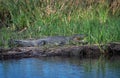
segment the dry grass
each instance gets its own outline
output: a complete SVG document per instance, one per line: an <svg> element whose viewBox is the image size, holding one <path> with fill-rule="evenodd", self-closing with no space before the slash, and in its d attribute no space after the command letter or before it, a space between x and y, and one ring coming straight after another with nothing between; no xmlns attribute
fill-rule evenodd
<svg viewBox="0 0 120 78"><path fill-rule="evenodd" d="M7 41L11 38L16 39L38 38L45 36L58 35L62 35L81 34L88 34L87 41L88 39L89 43L104 43L114 41L119 41L120 39L119 33L120 31L120 22L119 24L120 18L120 1L118 0L0 0L0 28L1 26L0 33L1 37L0 38L1 39L0 44L1 46L5 46L7 45ZM7 29L6 27L7 25Z"/></svg>

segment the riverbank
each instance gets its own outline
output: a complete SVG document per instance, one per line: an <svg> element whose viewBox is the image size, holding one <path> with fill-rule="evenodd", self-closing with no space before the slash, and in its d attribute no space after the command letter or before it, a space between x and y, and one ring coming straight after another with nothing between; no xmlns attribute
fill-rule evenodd
<svg viewBox="0 0 120 78"><path fill-rule="evenodd" d="M45 47L20 47L5 49L1 48L0 51L0 59L10 59L23 58L38 57L43 57L58 56L69 56L82 57L86 57L91 58L98 57L102 55L108 56L119 55L120 55L120 43L116 42L114 43L109 43L105 45L89 45L77 46L73 45L69 46L71 45L67 46L58 46L49 48Z"/></svg>

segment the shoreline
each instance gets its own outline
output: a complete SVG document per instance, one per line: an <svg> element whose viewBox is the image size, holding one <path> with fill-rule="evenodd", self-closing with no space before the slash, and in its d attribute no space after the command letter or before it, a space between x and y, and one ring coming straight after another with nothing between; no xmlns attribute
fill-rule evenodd
<svg viewBox="0 0 120 78"><path fill-rule="evenodd" d="M38 57L45 57L60 56L71 56L80 57L81 59L81 57L85 58L83 57L91 58L98 57L102 55L112 57L110 56L114 56L116 55L120 56L120 42L112 42L114 43L109 43L105 45L87 45L79 46L73 45L63 46L59 46L48 48L44 47L40 48L42 47L19 47L6 49L2 48L0 50L0 60L9 59L25 58Z"/></svg>

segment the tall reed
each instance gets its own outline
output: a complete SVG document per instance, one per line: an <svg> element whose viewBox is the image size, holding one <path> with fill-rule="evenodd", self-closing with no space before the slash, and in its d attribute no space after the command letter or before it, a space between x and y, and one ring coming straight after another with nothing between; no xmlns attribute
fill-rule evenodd
<svg viewBox="0 0 120 78"><path fill-rule="evenodd" d="M7 41L12 38L13 39L23 39L36 38L40 38L46 36L64 35L81 34L86 34L88 35L87 40L90 44L93 43L104 43L114 41L119 41L120 39L120 35L119 37L120 31L120 22L119 24L120 18L120 4L119 0L114 0L116 1L110 0L0 0L0 13L2 16L0 17L0 21L3 23L5 22L10 25L6 27L4 26L5 24L0 25L5 27L3 27L0 30L0 36L1 34L0 40L1 38L0 45L2 46L7 45ZM11 17L7 17L6 15L7 14Z"/></svg>

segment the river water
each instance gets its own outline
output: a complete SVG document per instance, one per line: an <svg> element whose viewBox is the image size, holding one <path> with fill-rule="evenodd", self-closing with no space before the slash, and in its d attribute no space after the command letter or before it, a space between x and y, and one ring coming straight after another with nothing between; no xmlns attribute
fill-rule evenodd
<svg viewBox="0 0 120 78"><path fill-rule="evenodd" d="M27 58L23 59L1 60L0 63L0 78L120 78L120 58L116 57L117 58L104 59L106 58L101 57L97 59L85 59L80 58L62 57L45 57L43 58Z"/></svg>

